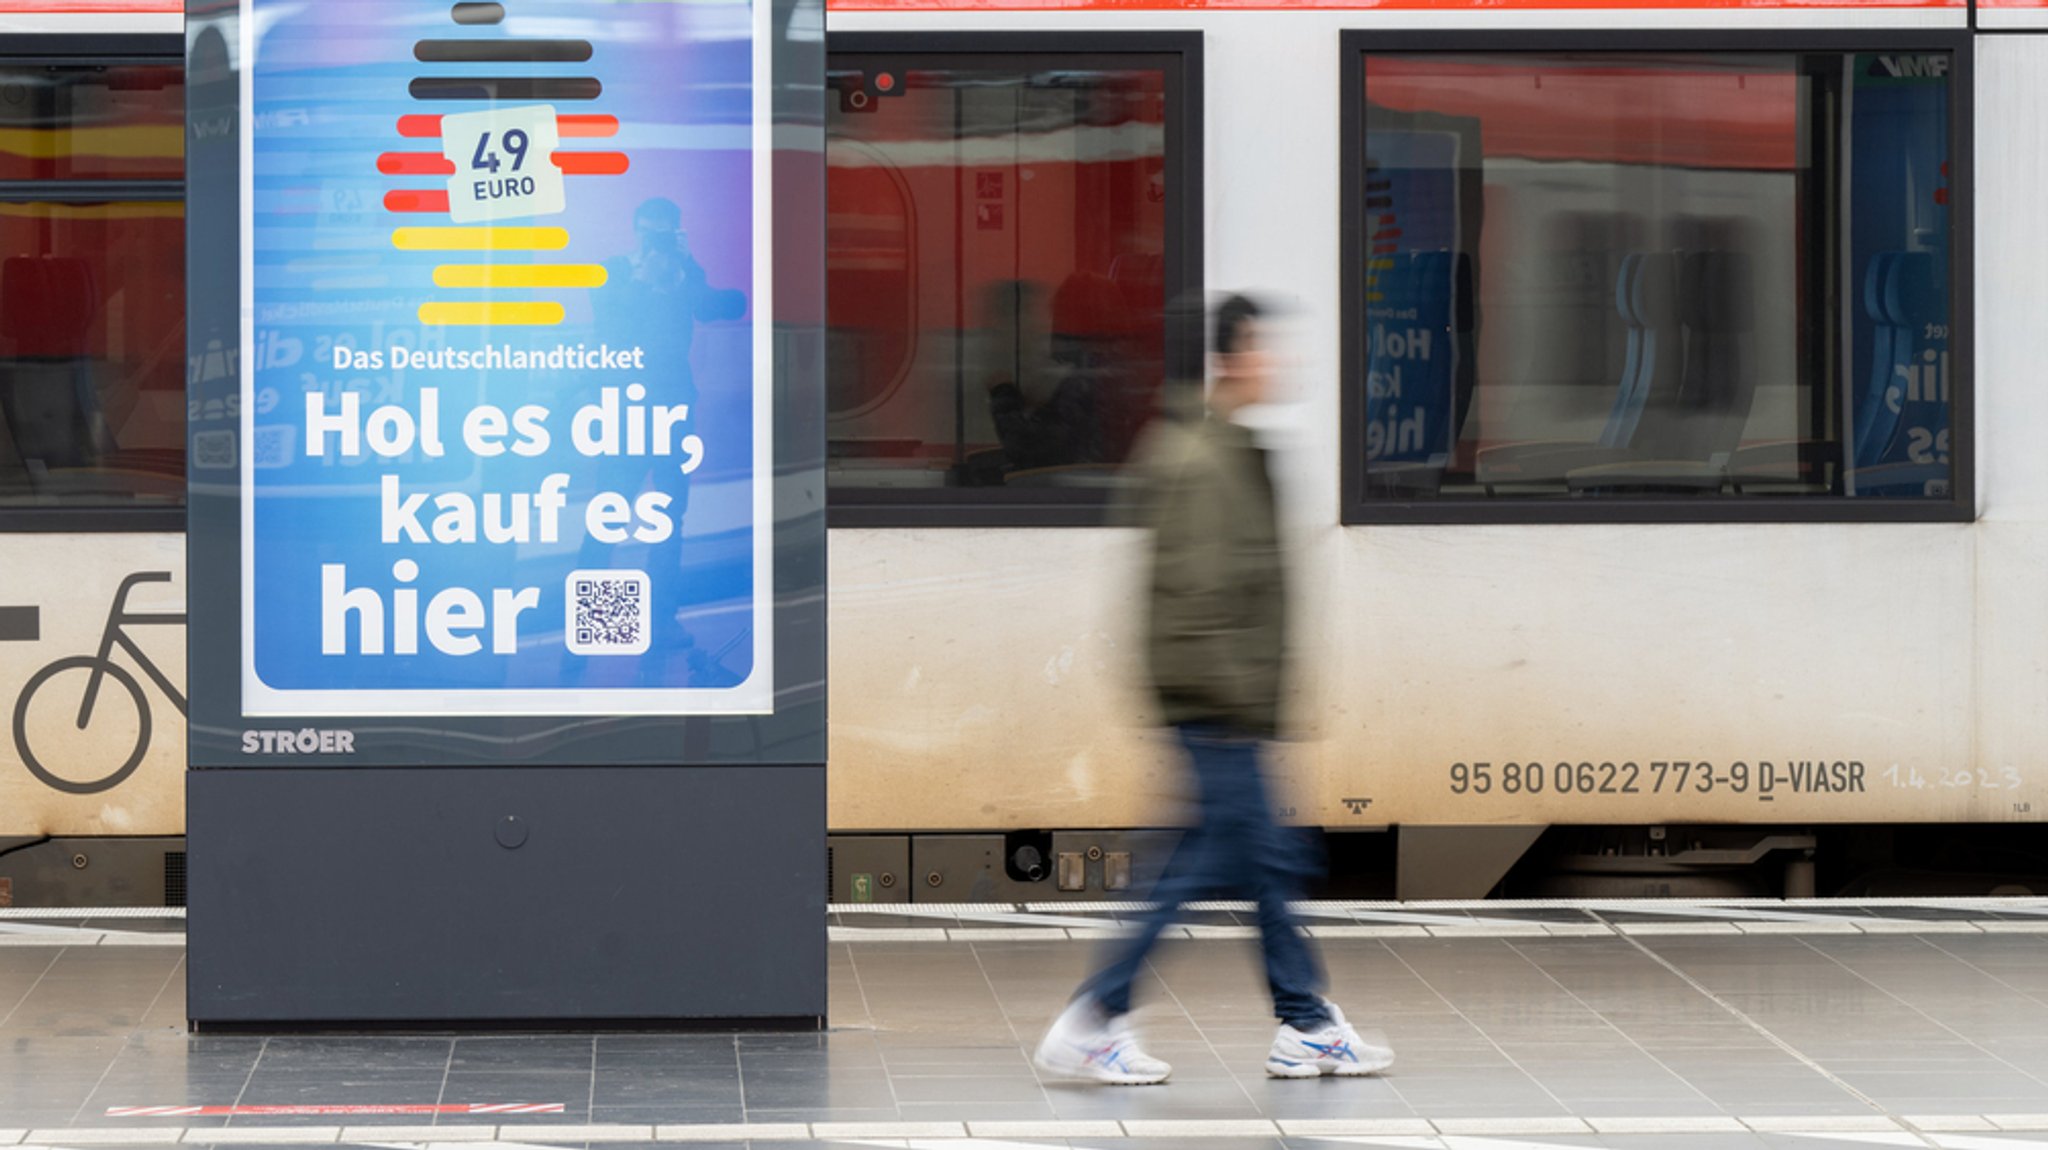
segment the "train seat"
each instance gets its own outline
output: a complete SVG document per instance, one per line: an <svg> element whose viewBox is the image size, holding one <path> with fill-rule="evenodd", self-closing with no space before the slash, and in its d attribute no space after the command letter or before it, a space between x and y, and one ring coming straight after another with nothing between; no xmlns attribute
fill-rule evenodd
<svg viewBox="0 0 2048 1150"><path fill-rule="evenodd" d="M1597 440L1591 442L1546 440L1502 444L1484 448L1477 454L1476 479L1491 491L1498 485L1565 486L1573 473L1627 463L1633 456L1647 413L1670 404L1678 394L1684 347L1678 312L1678 253L1655 251L1624 255L1616 276L1615 307L1626 329L1624 363L1607 419Z"/></svg>
<svg viewBox="0 0 2048 1150"><path fill-rule="evenodd" d="M1749 419L1757 381L1754 340L1753 268L1746 252L1711 250L1677 255L1674 312L1678 319L1679 369L1667 377L1672 385L1642 399L1628 458L1576 470L1567 477L1572 491L1619 488L1680 493L1718 491L1725 483L1729 464Z"/></svg>
<svg viewBox="0 0 2048 1150"><path fill-rule="evenodd" d="M1924 335L1929 326L1947 324L1946 304L1935 254L1927 251L1894 251L1874 255L1865 276L1864 307L1873 321L1872 362L1865 392L1855 397L1854 492L1861 495L1916 496L1943 492L1952 475L1949 462L1930 458L1896 458L1900 435L1906 431L1909 396L1904 381L1926 368L1921 354L1928 343Z"/></svg>
<svg viewBox="0 0 2048 1150"><path fill-rule="evenodd" d="M1908 253L1893 251L1874 254L1866 268L1861 296L1863 307L1873 326L1869 379L1862 393L1855 396L1855 424L1853 460L1875 462L1888 451L1900 424L1900 414L1885 401L1902 354L1910 356L1911 334L1902 330L1889 304L1901 257Z"/></svg>
<svg viewBox="0 0 2048 1150"><path fill-rule="evenodd" d="M112 444L101 408L96 382L96 363L88 353L88 331L100 308L91 268L85 260L67 257L17 256L0 263L0 386L0 417L5 419L13 453L35 487L52 486L52 473L95 467Z"/></svg>

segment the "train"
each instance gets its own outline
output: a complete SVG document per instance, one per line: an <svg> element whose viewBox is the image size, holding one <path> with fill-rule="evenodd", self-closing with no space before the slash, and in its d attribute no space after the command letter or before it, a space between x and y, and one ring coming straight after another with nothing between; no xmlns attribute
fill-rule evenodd
<svg viewBox="0 0 2048 1150"><path fill-rule="evenodd" d="M1145 541L1116 518L1121 461L1203 368L1174 308L1237 289L1261 294L1289 396L1249 416L1272 455L1297 603L1289 734L1272 749L1285 819L1315 834L1331 862L1325 893L1419 898L1518 895L1916 895L2047 890L2048 604L2035 588L2048 547L2048 401L2028 381L2048 355L2034 306L2048 296L2033 190L2048 174L2032 128L2048 105L2048 9L2029 0L1796 3L1381 0L833 0L826 13L831 896L838 902L1044 902L1133 898L1171 857L1183 779L1141 682ZM182 103L185 13L162 0L24 2L0 9L1 368L10 377L0 458L0 656L0 906L182 901L184 429L238 413L187 409L184 386L233 373L244 348L182 346L182 144Z"/></svg>

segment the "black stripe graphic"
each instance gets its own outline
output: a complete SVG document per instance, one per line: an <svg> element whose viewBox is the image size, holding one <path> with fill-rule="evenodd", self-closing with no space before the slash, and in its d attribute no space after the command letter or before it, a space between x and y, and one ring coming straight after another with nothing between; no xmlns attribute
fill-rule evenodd
<svg viewBox="0 0 2048 1150"><path fill-rule="evenodd" d="M418 61L430 63L537 62L557 63L589 61L594 51L590 42L578 40L464 40L422 40L415 45L415 56Z"/></svg>
<svg viewBox="0 0 2048 1150"><path fill-rule="evenodd" d="M423 77L412 80L409 91L416 100L594 100L602 94L602 83L594 77Z"/></svg>
<svg viewBox="0 0 2048 1150"><path fill-rule="evenodd" d="M0 606L0 641L36 641L39 637L39 608L35 606Z"/></svg>
<svg viewBox="0 0 2048 1150"><path fill-rule="evenodd" d="M502 3L463 2L453 5L452 16L455 23L462 25L494 25L502 22L506 13Z"/></svg>

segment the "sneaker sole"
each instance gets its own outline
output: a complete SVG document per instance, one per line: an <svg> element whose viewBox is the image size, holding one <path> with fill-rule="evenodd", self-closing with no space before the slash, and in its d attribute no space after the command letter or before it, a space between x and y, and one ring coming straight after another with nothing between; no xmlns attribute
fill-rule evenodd
<svg viewBox="0 0 2048 1150"><path fill-rule="evenodd" d="M1346 1077L1368 1077L1391 1067L1391 1061L1377 1064L1357 1063L1342 1063L1325 1065L1317 1063L1284 1064L1269 1061L1265 1067L1268 1077L1283 1079L1305 1079L1325 1076Z"/></svg>
<svg viewBox="0 0 2048 1150"><path fill-rule="evenodd" d="M1085 1068L1071 1068L1054 1065L1034 1059L1034 1065L1043 1074L1060 1080L1077 1081L1119 1086L1138 1086L1162 1084L1170 1077L1170 1073L1153 1076L1130 1074L1122 1074Z"/></svg>

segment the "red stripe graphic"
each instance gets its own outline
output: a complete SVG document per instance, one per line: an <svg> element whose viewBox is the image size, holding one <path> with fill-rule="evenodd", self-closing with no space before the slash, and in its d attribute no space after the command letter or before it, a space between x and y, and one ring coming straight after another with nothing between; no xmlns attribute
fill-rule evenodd
<svg viewBox="0 0 2048 1150"><path fill-rule="evenodd" d="M136 14L145 13L184 13L184 0L0 0L0 14L77 14L110 13Z"/></svg>
<svg viewBox="0 0 2048 1150"><path fill-rule="evenodd" d="M456 174L456 166L440 153L414 152L389 152L379 155L377 162L378 169L382 174L406 176L448 176ZM625 173L629 167L629 159L626 154L617 152L575 152L559 151L552 154L553 163L567 175L616 175Z"/></svg>
<svg viewBox="0 0 2048 1150"><path fill-rule="evenodd" d="M384 199L385 210L402 213L444 213L450 210L449 194L444 190L395 190L387 193Z"/></svg>
<svg viewBox="0 0 2048 1150"><path fill-rule="evenodd" d="M617 118L609 115L575 114L562 114L557 116L558 135L562 138L608 138L617 135L619 124ZM440 115L412 114L401 117L398 122L398 132L402 137L414 139L437 138L441 135L441 119Z"/></svg>
<svg viewBox="0 0 2048 1150"><path fill-rule="evenodd" d="M559 151L552 154L553 163L567 175L623 175L629 169L629 159L626 154L617 152L567 152Z"/></svg>
<svg viewBox="0 0 2048 1150"><path fill-rule="evenodd" d="M378 156L377 165L379 171L388 175L437 175L446 176L455 174L455 165L439 153L385 153Z"/></svg>
<svg viewBox="0 0 2048 1150"><path fill-rule="evenodd" d="M106 1110L107 1117L273 1116L418 1115L553 1114L565 1113L566 1104L552 1103L392 1104L370 1105L331 1104L247 1105L111 1107Z"/></svg>

